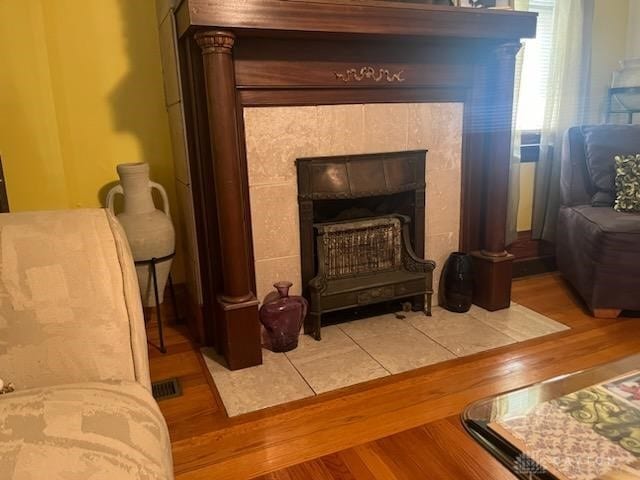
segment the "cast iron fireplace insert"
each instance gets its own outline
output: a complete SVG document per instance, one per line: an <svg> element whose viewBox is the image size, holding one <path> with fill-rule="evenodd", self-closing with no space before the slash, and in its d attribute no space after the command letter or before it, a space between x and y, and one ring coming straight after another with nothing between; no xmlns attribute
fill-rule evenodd
<svg viewBox="0 0 640 480"><path fill-rule="evenodd" d="M425 168L426 150L409 151L297 159L299 213L300 217L301 263L303 294L310 302L310 309L304 323L304 331L319 341L323 314L392 300L409 299L414 310L424 310L430 315L434 261L424 260L425 216Z"/></svg>

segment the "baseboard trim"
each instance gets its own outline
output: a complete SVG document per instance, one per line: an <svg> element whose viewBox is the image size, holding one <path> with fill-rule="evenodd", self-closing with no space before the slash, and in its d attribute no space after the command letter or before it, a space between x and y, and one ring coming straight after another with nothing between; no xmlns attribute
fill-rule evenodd
<svg viewBox="0 0 640 480"><path fill-rule="evenodd" d="M556 259L555 255L543 256L530 258L516 259L513 263L513 270L512 277L517 278L556 271L557 269Z"/></svg>

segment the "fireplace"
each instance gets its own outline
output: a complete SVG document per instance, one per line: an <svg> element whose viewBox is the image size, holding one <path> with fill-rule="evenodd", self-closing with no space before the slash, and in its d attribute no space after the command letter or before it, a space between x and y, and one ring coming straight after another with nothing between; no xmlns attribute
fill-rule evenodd
<svg viewBox="0 0 640 480"><path fill-rule="evenodd" d="M372 304L411 297L414 310L424 310L425 294L427 298L427 314L431 312L432 279L435 262L422 260L425 238L425 150L407 151L297 159L297 173L300 235L300 252L303 292L310 302L310 311L305 323L305 332L320 340L321 316L326 313Z"/></svg>
<svg viewBox="0 0 640 480"><path fill-rule="evenodd" d="M233 370L261 363L258 311L260 294L268 284L266 270L301 276L299 259L285 251L299 240L299 233L290 236L287 244L276 237L286 255L278 258L258 258L266 253L256 249L255 199L261 189L278 190L295 203L295 169L285 154L280 176L251 159L256 130L248 119L262 110L271 114L273 109L361 108L364 116L377 110L411 112L413 105L464 105L460 153L457 243L460 250L473 254L477 281L473 302L490 310L509 307L512 257L505 251L506 206L510 160L513 77L520 38L535 36L535 14L426 5L419 3L369 0L338 2L334 0L245 0L237 3L224 0L184 0L176 10L188 147L197 230L203 297L203 343L215 345ZM431 148L426 144L409 145L413 133L406 130L406 115L404 135L391 139L399 148L378 145L396 130L396 118L374 133L360 153ZM261 143L280 149L307 142L312 136L274 138L264 135ZM269 184L254 181L256 173L269 177ZM326 155L323 151L295 157ZM300 119L304 123L313 121L313 115ZM279 201L276 209L291 202Z"/></svg>
<svg viewBox="0 0 640 480"><path fill-rule="evenodd" d="M303 294L301 287L312 278L314 270L303 266L301 247L309 241L301 238L297 160L329 158L334 159L371 154L374 160L380 151L395 152L397 161L414 161L424 173L414 191L413 186L376 195L354 195L349 198L324 198L314 200L311 223L328 222L366 216L398 213L410 217L411 244L419 256L434 260L437 266L434 272L434 294L438 289L440 268L450 252L459 249L461 230L462 172L464 105L458 102L451 103L371 104L243 108L243 114L248 176L251 237L257 299L261 300L271 291L276 280L285 279L293 282L292 293ZM416 228L419 234L424 231L424 238L415 236ZM414 205L423 210L416 213Z"/></svg>

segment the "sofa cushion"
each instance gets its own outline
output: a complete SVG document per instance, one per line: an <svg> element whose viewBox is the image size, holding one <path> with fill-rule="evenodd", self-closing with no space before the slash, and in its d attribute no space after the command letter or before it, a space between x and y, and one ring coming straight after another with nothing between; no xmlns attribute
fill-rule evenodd
<svg viewBox="0 0 640 480"><path fill-rule="evenodd" d="M167 429L157 405L148 390L136 382L115 382L72 384L19 391L0 397L0 472L6 475L1 478L45 478L49 480L88 479L138 480L173 479L170 444Z"/></svg>
<svg viewBox="0 0 640 480"><path fill-rule="evenodd" d="M640 215L618 212L610 208L598 208L584 205L572 207L572 210L586 222L585 226L597 237L611 237L611 243L618 245L616 240L614 240L615 234L628 234L633 235L634 241L632 245L625 246L634 251L640 251L640 243L634 242L640 240L640 236L636 237L634 235L640 235Z"/></svg>
<svg viewBox="0 0 640 480"><path fill-rule="evenodd" d="M614 207L616 211L625 212L640 212L640 153L635 155L621 156L615 156L616 177L615 181L616 185L616 199Z"/></svg>
<svg viewBox="0 0 640 480"><path fill-rule="evenodd" d="M556 246L556 257L559 269L575 287L591 308L616 308L632 310L640 310L640 277L638 270L640 263L640 214L618 212L611 208L601 208L583 205L570 207L561 207L558 218Z"/></svg>
<svg viewBox="0 0 640 480"><path fill-rule="evenodd" d="M619 155L628 155L640 152L640 125L601 125L597 126L586 126L582 127L585 143L585 154L588 171L592 182L597 191L605 193L607 206L612 206L615 199L615 169L614 156ZM604 195L600 195L598 201L602 203Z"/></svg>

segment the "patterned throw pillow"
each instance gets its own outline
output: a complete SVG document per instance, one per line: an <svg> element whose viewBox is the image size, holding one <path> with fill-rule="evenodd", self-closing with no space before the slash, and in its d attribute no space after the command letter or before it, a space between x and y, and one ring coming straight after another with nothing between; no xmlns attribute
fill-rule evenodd
<svg viewBox="0 0 640 480"><path fill-rule="evenodd" d="M640 212L640 154L626 156L620 155L615 156L616 177L615 181L617 197L614 205L614 209L621 212Z"/></svg>

